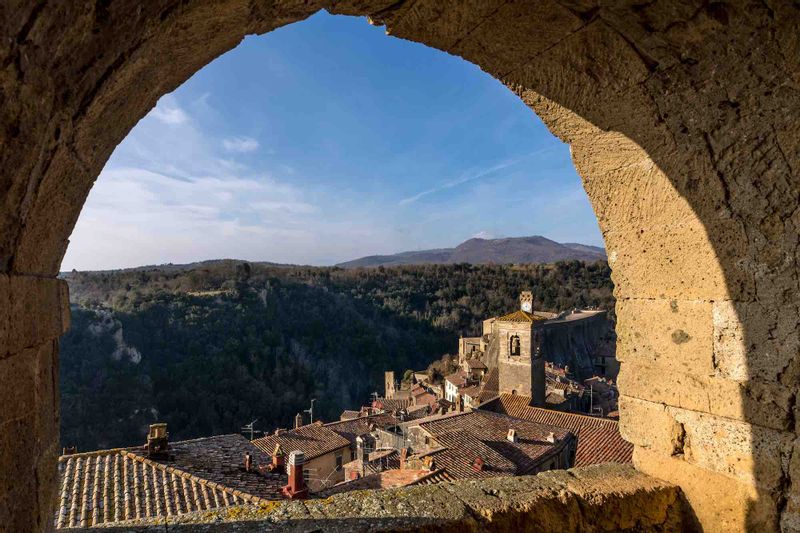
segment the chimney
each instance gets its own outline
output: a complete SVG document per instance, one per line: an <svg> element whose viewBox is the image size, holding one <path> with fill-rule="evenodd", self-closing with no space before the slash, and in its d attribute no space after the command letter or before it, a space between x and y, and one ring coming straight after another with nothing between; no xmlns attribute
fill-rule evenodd
<svg viewBox="0 0 800 533"><path fill-rule="evenodd" d="M400 461L400 468L401 470L406 468L406 463L408 458L409 450L406 446L400 450L399 463Z"/></svg>
<svg viewBox="0 0 800 533"><path fill-rule="evenodd" d="M550 443L555 443L556 441L555 436L553 432L549 432L546 438L546 441Z"/></svg>
<svg viewBox="0 0 800 533"><path fill-rule="evenodd" d="M301 413L297 413L295 417L294 428L296 429L302 426L303 422Z"/></svg>
<svg viewBox="0 0 800 533"><path fill-rule="evenodd" d="M252 457L250 453L246 451L244 458L244 467L246 472L250 472L252 468Z"/></svg>
<svg viewBox="0 0 800 533"><path fill-rule="evenodd" d="M303 451L296 450L289 453L288 468L288 484L284 487L282 491L285 496L290 499L307 499L308 495L308 489L305 485L305 481L303 475L303 467L305 460Z"/></svg>
<svg viewBox="0 0 800 533"><path fill-rule="evenodd" d="M484 470L484 462L480 457L476 457L474 461L473 462L472 467L474 471L479 472Z"/></svg>
<svg viewBox="0 0 800 533"><path fill-rule="evenodd" d="M165 423L150 424L146 445L148 457L164 457L168 455L168 439L167 424Z"/></svg>
<svg viewBox="0 0 800 533"><path fill-rule="evenodd" d="M359 435L356 439L356 459L363 463L364 459L364 439Z"/></svg>
<svg viewBox="0 0 800 533"><path fill-rule="evenodd" d="M507 440L510 442L515 444L518 443L517 431L514 429L509 429L507 435Z"/></svg>
<svg viewBox="0 0 800 533"><path fill-rule="evenodd" d="M285 455L281 445L277 443L272 454L272 470L275 471L282 472L284 469L285 459Z"/></svg>

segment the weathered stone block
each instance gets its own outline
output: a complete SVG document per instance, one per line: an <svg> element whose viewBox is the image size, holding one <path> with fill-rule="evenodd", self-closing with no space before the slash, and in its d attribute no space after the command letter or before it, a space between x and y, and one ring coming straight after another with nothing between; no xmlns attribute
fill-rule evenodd
<svg viewBox="0 0 800 533"><path fill-rule="evenodd" d="M769 381L776 381L783 376L783 383L789 385L797 383L797 368L790 367L800 350L800 343L798 335L798 311L789 307L768 307L759 302L735 302L727 300L715 302L713 307L714 347L714 361L717 372L728 379L743 381L753 378ZM782 376L787 370L792 370L790 374Z"/></svg>
<svg viewBox="0 0 800 533"><path fill-rule="evenodd" d="M594 19L538 55L531 55L531 60L503 76L503 82L534 88L545 97L554 99L558 95L563 95L565 84L573 85L569 98L560 98L560 104L572 110L586 101L601 102L610 99L648 76L649 72L648 66L634 50L624 45L624 38L600 19ZM576 78L566 79L566 72L575 72L580 80L576 85Z"/></svg>
<svg viewBox="0 0 800 533"><path fill-rule="evenodd" d="M688 374L714 375L712 339L712 304L706 301L625 299L617 301L616 310L618 321L626 327L618 329L617 356L618 361L658 367L666 371L676 370Z"/></svg>
<svg viewBox="0 0 800 533"><path fill-rule="evenodd" d="M0 407L0 423L29 416L35 416L36 406L36 389L37 349L28 349L0 360Z"/></svg>
<svg viewBox="0 0 800 533"><path fill-rule="evenodd" d="M620 426L624 437L638 446L653 452L682 459L705 469L735 478L745 483L763 486L767 488L778 485L788 466L795 434L754 426L744 422L625 397L620 403L624 413Z"/></svg>
<svg viewBox="0 0 800 533"><path fill-rule="evenodd" d="M486 65L492 57L492 74L501 78L518 71L532 61L538 61L541 53L553 46L557 46L581 28L583 21L573 13L553 0L541 0L534 2L515 2L505 3L494 8L492 13L462 37L453 48L454 53L473 63ZM510 18L518 21L512 30L504 33L499 37L498 27ZM484 8L488 7L487 2L483 2ZM553 60L550 56L544 60Z"/></svg>
<svg viewBox="0 0 800 533"><path fill-rule="evenodd" d="M770 531L777 530L778 515L775 494L771 495L766 491L760 491L754 486L724 475L718 474L690 463L682 459L636 447L634 451L634 462L636 469L680 486L690 508L686 512L701 523L705 531L743 532L748 531Z"/></svg>
<svg viewBox="0 0 800 533"><path fill-rule="evenodd" d="M30 276L10 276L10 320L9 351L14 352L55 339L63 333L64 329L63 306L64 282L53 278L42 278Z"/></svg>
<svg viewBox="0 0 800 533"><path fill-rule="evenodd" d="M676 221L673 225L658 227L640 227L637 231L617 232L605 232L609 263L613 270L612 275L615 285L615 297L620 298L651 298L683 300L713 300L729 298L728 281L729 272L723 272L717 256L704 228L696 221ZM674 246L668 243L682 243Z"/></svg>
<svg viewBox="0 0 800 533"><path fill-rule="evenodd" d="M35 446L36 439L35 414L19 418L15 418L0 424L0 495L0 523L4 527L8 527L7 531L37 531L36 522L40 507L38 499L38 489L34 466L38 451ZM50 502L43 501L42 504L49 506ZM10 496L10 500L2 501Z"/></svg>
<svg viewBox="0 0 800 533"><path fill-rule="evenodd" d="M681 448L683 429L662 403L656 403L623 395L619 397L620 417L619 430L624 439L638 446L667 455L671 455Z"/></svg>
<svg viewBox="0 0 800 533"><path fill-rule="evenodd" d="M753 380L743 383L716 377L699 376L633 364L626 363L621 365L618 383L621 393L627 396L695 411L704 412L773 429L786 430L791 426L794 390L777 383L772 383Z"/></svg>

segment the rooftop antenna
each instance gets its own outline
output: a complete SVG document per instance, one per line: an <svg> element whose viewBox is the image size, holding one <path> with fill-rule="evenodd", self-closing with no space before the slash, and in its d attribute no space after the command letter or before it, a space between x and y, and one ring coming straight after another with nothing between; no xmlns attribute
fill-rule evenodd
<svg viewBox="0 0 800 533"><path fill-rule="evenodd" d="M312 398L311 401L310 408L306 410L302 411L309 414L310 418L310 422L312 425L314 420L313 417L313 412L315 399Z"/></svg>
<svg viewBox="0 0 800 533"><path fill-rule="evenodd" d="M250 437L249 438L250 441L254 440L254 435L258 433L262 433L262 431L254 429L254 424L258 421L255 419L248 424L242 427L241 432L245 433L249 433Z"/></svg>

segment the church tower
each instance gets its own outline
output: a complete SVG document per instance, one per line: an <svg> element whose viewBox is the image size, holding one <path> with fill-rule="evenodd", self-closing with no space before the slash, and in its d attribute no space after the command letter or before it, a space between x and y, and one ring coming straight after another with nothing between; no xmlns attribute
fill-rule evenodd
<svg viewBox="0 0 800 533"><path fill-rule="evenodd" d="M531 291L524 291L520 293L520 310L521 310L527 313L533 313L533 297Z"/></svg>
<svg viewBox="0 0 800 533"><path fill-rule="evenodd" d="M395 375L393 371L384 371L385 383L385 388L384 397L388 399L393 399L395 395L396 389Z"/></svg>
<svg viewBox="0 0 800 533"><path fill-rule="evenodd" d="M520 294L520 309L496 319L493 326L494 334L499 345L498 363L499 379L499 393L514 394L531 397L533 405L543 407L545 403L545 382L544 361L540 350L542 334L536 323L545 320L533 314L533 299L531 291L525 291Z"/></svg>

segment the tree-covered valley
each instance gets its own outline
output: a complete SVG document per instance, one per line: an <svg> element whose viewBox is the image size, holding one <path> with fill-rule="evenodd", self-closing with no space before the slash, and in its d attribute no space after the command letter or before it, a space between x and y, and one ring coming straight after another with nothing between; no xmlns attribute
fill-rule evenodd
<svg viewBox="0 0 800 533"><path fill-rule="evenodd" d="M258 418L257 428L267 430L290 425L296 413L308 408L310 398L316 398L315 419L336 420L341 410L365 404L373 391L382 392L383 370L422 369L445 353L456 353L458 335L477 335L482 319L514 310L520 290L533 290L537 309L558 311L575 307L598 306L613 310L612 286L608 264L571 261L547 265L432 265L350 270L333 267L297 267L223 260L184 266L171 265L116 271L66 273L72 300L72 325L61 341L61 444L83 450L139 444L144 439L147 423L166 421L173 440L239 431L244 424Z"/></svg>

